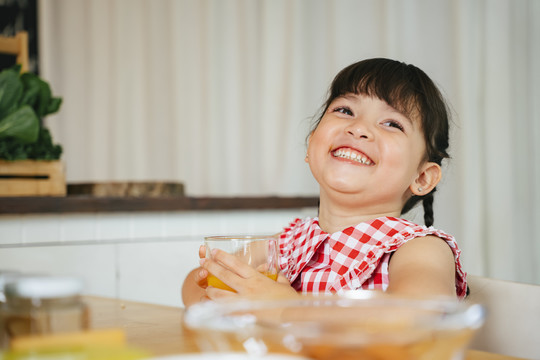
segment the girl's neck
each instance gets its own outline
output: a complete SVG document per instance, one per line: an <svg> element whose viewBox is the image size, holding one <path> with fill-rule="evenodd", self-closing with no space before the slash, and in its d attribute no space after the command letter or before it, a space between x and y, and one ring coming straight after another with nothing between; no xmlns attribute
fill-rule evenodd
<svg viewBox="0 0 540 360"><path fill-rule="evenodd" d="M358 225L360 223L372 220L376 218L387 216L388 217L400 217L400 210L395 209L391 210L373 209L366 209L356 206L357 202L347 203L337 203L334 201L330 201L321 194L318 218L319 218L319 225L324 232L331 233L341 231L349 227Z"/></svg>

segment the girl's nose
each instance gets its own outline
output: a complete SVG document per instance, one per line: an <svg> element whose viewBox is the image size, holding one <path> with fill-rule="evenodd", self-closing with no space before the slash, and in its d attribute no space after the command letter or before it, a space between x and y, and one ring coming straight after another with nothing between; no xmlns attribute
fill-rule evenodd
<svg viewBox="0 0 540 360"><path fill-rule="evenodd" d="M357 119L349 124L346 129L346 132L354 137L359 139L363 138L367 139L371 139L373 134L372 133L365 121L360 120L362 119Z"/></svg>

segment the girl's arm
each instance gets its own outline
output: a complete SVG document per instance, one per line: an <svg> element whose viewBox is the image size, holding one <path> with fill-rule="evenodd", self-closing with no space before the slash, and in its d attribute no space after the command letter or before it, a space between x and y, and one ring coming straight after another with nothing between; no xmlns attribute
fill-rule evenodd
<svg viewBox="0 0 540 360"><path fill-rule="evenodd" d="M392 256L389 265L389 283L388 292L414 296L456 296L455 283L455 264L453 252L445 241L435 236L426 236L424 237L419 237L409 241L399 248Z"/></svg>

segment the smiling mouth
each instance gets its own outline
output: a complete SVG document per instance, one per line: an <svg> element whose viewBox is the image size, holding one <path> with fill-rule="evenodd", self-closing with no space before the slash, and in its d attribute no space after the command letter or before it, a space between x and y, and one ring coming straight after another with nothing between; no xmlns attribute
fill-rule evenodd
<svg viewBox="0 0 540 360"><path fill-rule="evenodd" d="M332 152L332 156L339 158L341 158L355 162L365 165L374 165L374 162L365 155L357 151L353 150L349 148L338 148L338 149Z"/></svg>

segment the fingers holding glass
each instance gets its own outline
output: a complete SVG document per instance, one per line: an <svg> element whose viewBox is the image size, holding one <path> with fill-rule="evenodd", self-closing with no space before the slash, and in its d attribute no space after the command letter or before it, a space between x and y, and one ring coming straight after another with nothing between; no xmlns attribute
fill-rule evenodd
<svg viewBox="0 0 540 360"><path fill-rule="evenodd" d="M247 286L243 283L245 279L255 278L256 279L263 274L267 277L275 281L278 273L277 256L277 239L271 236L216 236L216 237L205 237L206 255L206 260L203 261L203 267L209 271L208 282L210 286L219 288L230 291L238 291Z"/></svg>

